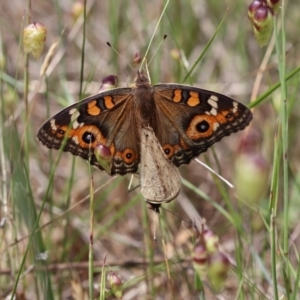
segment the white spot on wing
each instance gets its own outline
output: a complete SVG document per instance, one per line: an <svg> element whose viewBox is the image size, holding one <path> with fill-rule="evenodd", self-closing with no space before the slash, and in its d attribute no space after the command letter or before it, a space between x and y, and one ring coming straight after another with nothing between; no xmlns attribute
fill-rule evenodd
<svg viewBox="0 0 300 300"><path fill-rule="evenodd" d="M233 108L234 106L233 111L233 113L236 113L238 109L238 102L233 102Z"/></svg>
<svg viewBox="0 0 300 300"><path fill-rule="evenodd" d="M208 104L214 108L217 109L218 108L218 104L214 99L213 100L211 96L208 100Z"/></svg>
<svg viewBox="0 0 300 300"><path fill-rule="evenodd" d="M213 124L213 130L215 131L219 128L220 124L216 122Z"/></svg>
<svg viewBox="0 0 300 300"><path fill-rule="evenodd" d="M50 121L50 125L52 129L56 131L57 129L57 127L55 123L55 119L51 119Z"/></svg>
<svg viewBox="0 0 300 300"><path fill-rule="evenodd" d="M79 127L80 125L77 120L77 118L78 118L80 114L78 110L76 108L72 108L69 112L69 113L71 116L71 121L73 129L75 129Z"/></svg>
<svg viewBox="0 0 300 300"><path fill-rule="evenodd" d="M76 108L72 108L71 110L70 108L69 114L72 115L73 115L77 112L79 116L79 113L77 109Z"/></svg>
<svg viewBox="0 0 300 300"><path fill-rule="evenodd" d="M74 120L72 124L73 129L77 129L80 125L77 120Z"/></svg>
<svg viewBox="0 0 300 300"><path fill-rule="evenodd" d="M210 110L210 112L213 116L217 116L218 112L217 114L217 109L213 108Z"/></svg>
<svg viewBox="0 0 300 300"><path fill-rule="evenodd" d="M220 99L215 95L211 95L210 98L212 100L216 102Z"/></svg>
<svg viewBox="0 0 300 300"><path fill-rule="evenodd" d="M76 144L79 144L78 136L73 136L72 139Z"/></svg>

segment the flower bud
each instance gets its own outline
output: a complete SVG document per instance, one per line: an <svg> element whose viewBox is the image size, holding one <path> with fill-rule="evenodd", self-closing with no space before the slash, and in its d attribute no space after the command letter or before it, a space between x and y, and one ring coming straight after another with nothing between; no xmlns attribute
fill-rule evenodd
<svg viewBox="0 0 300 300"><path fill-rule="evenodd" d="M176 48L173 48L171 51L171 57L176 61L180 61L181 59L181 55L180 51Z"/></svg>
<svg viewBox="0 0 300 300"><path fill-rule="evenodd" d="M260 146L262 142L261 136L254 130L250 130L244 135L239 144L238 149L238 153L237 157L235 161L235 179L234 177L236 191L238 195L239 199L246 203L253 204L257 204L265 195L268 187L269 171L269 165L267 161L261 151Z"/></svg>
<svg viewBox="0 0 300 300"><path fill-rule="evenodd" d="M251 153L255 153L259 150L259 146L262 142L262 140L261 136L257 131L253 130L250 130L245 133L239 143L238 148L238 153L240 154Z"/></svg>
<svg viewBox="0 0 300 300"><path fill-rule="evenodd" d="M255 12L253 20L254 25L257 29L259 31L264 30L269 27L273 24L273 19L274 13L272 9L266 6L260 6Z"/></svg>
<svg viewBox="0 0 300 300"><path fill-rule="evenodd" d="M23 29L23 44L24 52L27 53L31 53L35 59L38 59L43 51L44 45L46 38L47 31L46 27L42 24L38 22L33 22L33 23L29 25Z"/></svg>
<svg viewBox="0 0 300 300"><path fill-rule="evenodd" d="M133 65L134 67L140 64L141 62L141 57L139 52L137 52L134 56L133 61Z"/></svg>
<svg viewBox="0 0 300 300"><path fill-rule="evenodd" d="M281 2L281 0L267 0L267 5L273 10L275 14L277 14L280 8Z"/></svg>
<svg viewBox="0 0 300 300"><path fill-rule="evenodd" d="M221 252L217 252L213 254L210 258L207 276L212 286L215 291L219 291L224 285L227 278L227 274L229 269L229 261L227 257L224 253Z"/></svg>
<svg viewBox="0 0 300 300"><path fill-rule="evenodd" d="M102 85L100 86L99 93L102 92L112 89L117 87L118 81L118 77L115 75L110 75L106 77L102 80Z"/></svg>
<svg viewBox="0 0 300 300"><path fill-rule="evenodd" d="M248 17L252 25L255 37L259 45L263 46L267 44L271 36L273 29L273 22L274 12L278 12L280 5L280 0L255 0L249 5L248 12Z"/></svg>
<svg viewBox="0 0 300 300"><path fill-rule="evenodd" d="M248 17L252 24L254 16L257 10L262 6L264 6L264 1L260 0L255 0L249 5L248 10Z"/></svg>
<svg viewBox="0 0 300 300"><path fill-rule="evenodd" d="M266 6L260 6L262 7L258 8L254 15L253 20L253 28L255 36L257 41L260 46L263 46L267 44L272 34L273 30L273 20L274 14L271 8L270 8Z"/></svg>
<svg viewBox="0 0 300 300"><path fill-rule="evenodd" d="M84 6L82 1L76 1L75 3L74 1L71 7L71 14L74 22L83 14L84 10Z"/></svg>
<svg viewBox="0 0 300 300"><path fill-rule="evenodd" d="M110 272L109 276L108 274L108 279L111 289L111 290L113 294L117 299L121 299L122 297L122 291L123 293L122 286L122 282L118 276L113 272Z"/></svg>
<svg viewBox="0 0 300 300"><path fill-rule="evenodd" d="M276 113L279 114L280 114L282 107L283 104L281 96L281 92L279 90L275 90L272 94L272 101L273 107Z"/></svg>
<svg viewBox="0 0 300 300"><path fill-rule="evenodd" d="M269 169L268 164L262 153L258 152L256 153L245 153L240 155L237 159L235 163L235 186L239 199L246 203L251 204L257 204L265 195L268 187Z"/></svg>
<svg viewBox="0 0 300 300"><path fill-rule="evenodd" d="M207 272L208 256L205 245L201 242L199 242L195 244L193 252L193 266L195 270L201 279L202 281L205 277Z"/></svg>
<svg viewBox="0 0 300 300"><path fill-rule="evenodd" d="M94 154L98 162L108 174L111 174L112 160L112 155L110 149L106 146L102 144L99 144L95 147Z"/></svg>
<svg viewBox="0 0 300 300"><path fill-rule="evenodd" d="M203 238L205 243L206 249L209 253L213 253L217 251L218 250L218 246L219 238L214 232L208 229L205 229L203 232Z"/></svg>

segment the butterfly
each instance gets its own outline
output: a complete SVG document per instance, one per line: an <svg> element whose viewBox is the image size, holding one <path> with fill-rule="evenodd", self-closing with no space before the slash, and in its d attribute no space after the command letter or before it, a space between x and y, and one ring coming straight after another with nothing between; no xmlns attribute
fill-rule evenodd
<svg viewBox="0 0 300 300"><path fill-rule="evenodd" d="M150 127L168 159L177 167L183 164L187 164L194 158L224 137L243 129L252 121L252 112L245 105L225 95L191 86L172 83L151 85L149 80L143 71L138 71L134 84L130 87L108 90L89 97L64 109L45 122L38 131L37 137L40 142L49 148L58 149L62 147L64 151L68 151L85 159L95 166L111 175L118 174L136 173L143 154L141 147L142 130ZM101 144L108 150L110 161L109 167L104 167L95 154L95 149Z"/></svg>

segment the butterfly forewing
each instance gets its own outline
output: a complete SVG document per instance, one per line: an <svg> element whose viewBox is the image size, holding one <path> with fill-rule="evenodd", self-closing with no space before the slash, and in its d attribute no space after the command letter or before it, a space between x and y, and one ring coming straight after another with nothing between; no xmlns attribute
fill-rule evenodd
<svg viewBox="0 0 300 300"><path fill-rule="evenodd" d="M231 133L244 129L250 122L252 118L252 113L246 106L230 97L210 91L205 90L189 86L173 84L161 84L153 86L154 94L154 98L158 115L157 119L161 124L153 125L156 135L169 159L171 159L177 166L188 163L193 158L205 151L212 145ZM172 125L172 131L168 130Z"/></svg>
<svg viewBox="0 0 300 300"><path fill-rule="evenodd" d="M63 146L63 151L67 151L79 156L90 161L90 163L101 169L104 169L94 155L94 149L99 145L103 145L109 148L111 155L112 163L112 167L109 174L120 174L133 173L137 171L139 160L139 151L137 141L138 138L137 127L134 121L133 97L131 88L121 88L108 91L89 97L81 101L66 108L46 121L39 130L37 136L38 140L49 148L59 149Z"/></svg>

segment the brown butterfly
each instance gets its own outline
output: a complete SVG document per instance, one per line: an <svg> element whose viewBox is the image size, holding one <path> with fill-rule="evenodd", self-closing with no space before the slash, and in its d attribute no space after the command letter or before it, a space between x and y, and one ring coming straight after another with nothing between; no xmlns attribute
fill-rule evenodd
<svg viewBox="0 0 300 300"><path fill-rule="evenodd" d="M182 164L188 164L192 159L208 149L212 145L226 136L243 129L249 124L252 118L252 113L244 104L224 95L191 86L176 84L158 84L151 86L147 77L144 73L139 71L132 87L118 88L100 93L89 97L64 109L45 122L39 130L37 136L38 140L49 148L60 149L63 145L63 150L82 157L100 169L105 169L110 175L119 174L136 173L141 159L141 139L142 129L150 127L154 133L168 159L178 167ZM110 150L111 162L109 169L102 166L95 156L94 149L99 145L103 145Z"/></svg>

